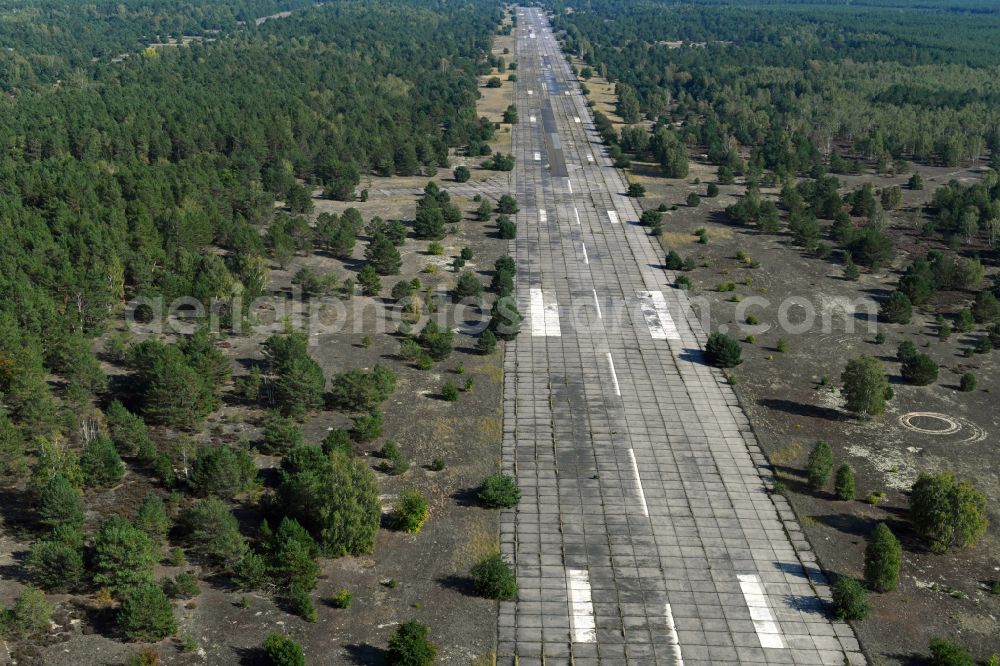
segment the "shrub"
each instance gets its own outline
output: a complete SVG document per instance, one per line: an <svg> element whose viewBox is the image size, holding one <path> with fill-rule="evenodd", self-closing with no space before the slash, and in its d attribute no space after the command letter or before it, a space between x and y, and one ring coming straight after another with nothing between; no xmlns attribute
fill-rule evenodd
<svg viewBox="0 0 1000 666"><path fill-rule="evenodd" d="M33 543L25 564L33 583L43 589L53 591L66 591L74 589L82 579L85 571L83 556L79 544L59 539L47 539Z"/></svg>
<svg viewBox="0 0 1000 666"><path fill-rule="evenodd" d="M127 662L128 666L160 666L161 660L158 652L154 649L150 648L140 650L137 654L132 655Z"/></svg>
<svg viewBox="0 0 1000 666"><path fill-rule="evenodd" d="M968 482L958 481L950 471L934 474L922 473L912 488L910 499L911 520L916 531L931 542L931 549L937 552L944 552L953 547L968 547L976 544L987 528L986 509L986 497Z"/></svg>
<svg viewBox="0 0 1000 666"><path fill-rule="evenodd" d="M328 432L323 441L321 447L324 454L328 455L334 452L349 456L353 454L353 445L349 433L345 430L341 428L334 428Z"/></svg>
<svg viewBox="0 0 1000 666"><path fill-rule="evenodd" d="M513 477L503 473L495 473L485 478L478 490L478 498L483 505L489 508L511 508L517 505L521 498L521 491Z"/></svg>
<svg viewBox="0 0 1000 666"><path fill-rule="evenodd" d="M975 320L970 310L964 309L959 312L954 328L961 333L967 333L971 331L975 328Z"/></svg>
<svg viewBox="0 0 1000 666"><path fill-rule="evenodd" d="M843 390L847 409L864 417L883 414L885 408L885 404L890 387L881 361L871 356L862 356L848 362L843 373L841 379L844 385Z"/></svg>
<svg viewBox="0 0 1000 666"><path fill-rule="evenodd" d="M276 413L271 415L263 431L264 442L268 451L276 453L283 453L303 443L301 431L294 419Z"/></svg>
<svg viewBox="0 0 1000 666"><path fill-rule="evenodd" d="M709 338L706 345L706 355L709 363L721 368L731 368L737 366L742 363L741 354L741 349L738 341L722 333L713 333Z"/></svg>
<svg viewBox="0 0 1000 666"><path fill-rule="evenodd" d="M671 250L666 254L665 269L673 271L678 271L683 269L683 261L679 254L675 250Z"/></svg>
<svg viewBox="0 0 1000 666"><path fill-rule="evenodd" d="M392 475L400 475L407 471L410 465L409 461L396 442L392 440L386 441L381 450L381 455L384 461L380 468L386 473Z"/></svg>
<svg viewBox="0 0 1000 666"><path fill-rule="evenodd" d="M325 456L317 451L304 457L308 464L294 465L283 463L275 496L275 506L285 514L299 522L314 538L324 556L333 557L350 554L355 555L370 552L374 544L382 512L378 487L373 472L364 462L336 454Z"/></svg>
<svg viewBox="0 0 1000 666"><path fill-rule="evenodd" d="M907 381L919 386L925 386L937 381L939 371L938 366L934 360L927 355L922 353L916 353L905 360L902 365L901 374Z"/></svg>
<svg viewBox="0 0 1000 666"><path fill-rule="evenodd" d="M969 372L962 375L960 382L960 390L963 392L971 392L975 390L977 386L977 379L974 373Z"/></svg>
<svg viewBox="0 0 1000 666"><path fill-rule="evenodd" d="M933 639L930 644L931 657L928 662L928 666L976 666L976 662L969 653L965 649L951 641L940 639Z"/></svg>
<svg viewBox="0 0 1000 666"><path fill-rule="evenodd" d="M698 194L692 192L687 195L686 202L687 206L692 207L696 207L700 205L701 199Z"/></svg>
<svg viewBox="0 0 1000 666"><path fill-rule="evenodd" d="M305 587L294 582L288 589L287 597L287 601L290 612L309 622L315 622L318 618L318 614L313 603L309 590Z"/></svg>
<svg viewBox="0 0 1000 666"><path fill-rule="evenodd" d="M270 666L305 666L306 662L304 654L297 642L285 635L277 633L272 633L266 639L263 644L265 658Z"/></svg>
<svg viewBox="0 0 1000 666"><path fill-rule="evenodd" d="M372 441L380 437L383 431L384 422L382 412L377 409L373 409L368 413L355 416L353 420L353 426L350 432L354 441L361 443Z"/></svg>
<svg viewBox="0 0 1000 666"><path fill-rule="evenodd" d="M437 648L429 639L429 627L414 621L410 621L399 626L389 641L387 659L388 663L393 666L428 666L432 664L437 654Z"/></svg>
<svg viewBox="0 0 1000 666"><path fill-rule="evenodd" d="M120 481L124 473L124 465L113 442L107 437L103 435L98 435L91 438L85 445L80 458L80 465L86 484L91 487L101 489L111 487Z"/></svg>
<svg viewBox="0 0 1000 666"><path fill-rule="evenodd" d="M226 499L230 499L247 488L257 478L257 469L253 459L246 451L224 445L215 447L207 446L200 448L191 468L190 483L195 494L201 496L216 495Z"/></svg>
<svg viewBox="0 0 1000 666"><path fill-rule="evenodd" d="M449 381L442 387L441 396L445 401L453 402L458 400L459 396L459 391L453 382Z"/></svg>
<svg viewBox="0 0 1000 666"><path fill-rule="evenodd" d="M515 575L511 567L501 554L497 553L483 559L474 566L471 571L477 593L486 598L501 600L513 599L517 594L518 589Z"/></svg>
<svg viewBox="0 0 1000 666"><path fill-rule="evenodd" d="M390 369L377 365L370 373L359 369L352 369L336 375L331 382L331 388L327 401L330 406L346 411L357 412L369 411L376 408L395 391L397 377Z"/></svg>
<svg viewBox="0 0 1000 666"><path fill-rule="evenodd" d="M147 583L132 589L122 604L117 614L118 623L125 635L131 640L150 642L155 642L172 635L176 632L177 626L170 601L159 586Z"/></svg>
<svg viewBox="0 0 1000 666"><path fill-rule="evenodd" d="M49 478L41 490L39 504L39 511L40 521L45 525L53 529L62 526L74 528L81 528L84 522L84 507L78 490L64 476L56 475Z"/></svg>
<svg viewBox="0 0 1000 666"><path fill-rule="evenodd" d="M898 583L899 574L902 557L902 549L900 543L885 523L879 523L874 530L865 550L864 559L864 572L865 580L870 588L878 592L887 592L895 589Z"/></svg>
<svg viewBox="0 0 1000 666"><path fill-rule="evenodd" d="M340 589L331 596L329 602L332 607L340 609L348 609L352 600L352 593L346 589Z"/></svg>
<svg viewBox="0 0 1000 666"><path fill-rule="evenodd" d="M418 533L429 516L429 506L427 501L417 490L407 490L402 492L393 509L390 520L396 529L413 534Z"/></svg>
<svg viewBox="0 0 1000 666"><path fill-rule="evenodd" d="M644 185L640 183L629 183L627 190L627 196L636 198L640 198L646 196L646 189Z"/></svg>
<svg viewBox="0 0 1000 666"><path fill-rule="evenodd" d="M709 198L713 198L719 195L719 190L718 186L714 183L707 184L706 196Z"/></svg>
<svg viewBox="0 0 1000 666"><path fill-rule="evenodd" d="M1 628L23 637L31 633L41 631L48 628L52 612L43 592L31 587L25 587L18 596L12 609L3 613Z"/></svg>
<svg viewBox="0 0 1000 666"><path fill-rule="evenodd" d="M846 577L840 577L833 586L832 593L835 617L839 620L850 620L855 621L865 619L871 611L871 607L864 589L856 580Z"/></svg>
<svg viewBox="0 0 1000 666"><path fill-rule="evenodd" d="M138 511L135 521L135 526L151 537L154 541L159 542L165 537L170 527L170 520L167 515L165 506L159 496L154 493L149 493Z"/></svg>
<svg viewBox="0 0 1000 666"><path fill-rule="evenodd" d="M483 291L483 287L482 283L476 275L471 271L466 270L460 275L455 288L455 295L459 298L477 298L481 296Z"/></svg>
<svg viewBox="0 0 1000 666"><path fill-rule="evenodd" d="M431 321L422 329L417 341L432 359L439 362L448 358L452 351L454 334L451 328L439 326L435 321Z"/></svg>
<svg viewBox="0 0 1000 666"><path fill-rule="evenodd" d="M159 558L159 549L149 536L120 516L113 516L103 523L94 541L92 559L93 579L96 584L109 587L117 595L121 595L133 587L152 582L154 566Z"/></svg>
<svg viewBox="0 0 1000 666"><path fill-rule="evenodd" d="M842 501L850 501L854 499L856 494L855 479L855 474L853 468L847 464L843 464L837 470L835 477L835 494L838 499Z"/></svg>
<svg viewBox="0 0 1000 666"><path fill-rule="evenodd" d="M519 210L517 199L513 196L509 194L504 194L499 198L497 206L497 213L508 215L516 214Z"/></svg>
<svg viewBox="0 0 1000 666"><path fill-rule="evenodd" d="M807 470L807 476L809 484L814 490L819 490L826 486L830 478L833 467L833 457L832 450L828 443L819 440L814 447L808 459Z"/></svg>
<svg viewBox="0 0 1000 666"><path fill-rule="evenodd" d="M453 172L453 176L455 181L461 183L467 182L471 176L471 171L467 167L463 166L457 166Z"/></svg>
<svg viewBox="0 0 1000 666"><path fill-rule="evenodd" d="M199 595L200 591L197 577L189 572L180 572L172 579L164 579L161 583L161 587L166 595L172 599L189 599Z"/></svg>
<svg viewBox="0 0 1000 666"><path fill-rule="evenodd" d="M907 324L911 321L912 315L912 304L909 298L903 292L897 291L891 294L881 306L879 315L882 320L889 323Z"/></svg>
<svg viewBox="0 0 1000 666"><path fill-rule="evenodd" d="M211 496L198 502L183 512L178 521L179 530L188 540L195 551L216 563L229 565L239 561L247 551L246 541L240 532L238 523L226 504L217 497Z"/></svg>
<svg viewBox="0 0 1000 666"><path fill-rule="evenodd" d="M482 333L477 341L476 349L483 355L489 355L495 352L497 344L497 339L495 334L491 330L487 330Z"/></svg>
<svg viewBox="0 0 1000 666"><path fill-rule="evenodd" d="M491 319L488 327L498 338L509 341L515 339L519 334L523 317L517 307L515 299L510 296L503 296L496 299L491 310Z"/></svg>
<svg viewBox="0 0 1000 666"><path fill-rule="evenodd" d="M516 224L506 216L502 216L497 220L498 235L500 239L509 240L515 239L517 234L517 228Z"/></svg>

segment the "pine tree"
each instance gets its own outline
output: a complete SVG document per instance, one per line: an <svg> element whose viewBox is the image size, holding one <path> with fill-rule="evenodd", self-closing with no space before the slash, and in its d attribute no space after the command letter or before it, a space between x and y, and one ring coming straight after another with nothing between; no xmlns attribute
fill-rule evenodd
<svg viewBox="0 0 1000 666"><path fill-rule="evenodd" d="M900 543L885 523L879 523L874 530L865 551L864 560L864 573L866 583L874 590L878 592L884 592L893 590L897 587L902 556L902 549Z"/></svg>

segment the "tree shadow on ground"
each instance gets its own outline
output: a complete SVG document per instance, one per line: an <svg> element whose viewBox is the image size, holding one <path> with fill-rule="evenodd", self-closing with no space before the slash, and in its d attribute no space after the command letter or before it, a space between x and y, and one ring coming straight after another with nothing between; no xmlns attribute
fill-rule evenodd
<svg viewBox="0 0 1000 666"><path fill-rule="evenodd" d="M455 499L457 505L463 507L481 506L478 497L478 487L457 489L452 495L452 499Z"/></svg>
<svg viewBox="0 0 1000 666"><path fill-rule="evenodd" d="M836 409L782 399L768 398L764 398L757 401L758 405L770 409L784 412L792 415L838 421L843 418L841 412Z"/></svg>
<svg viewBox="0 0 1000 666"><path fill-rule="evenodd" d="M345 650L347 651L350 661L355 664L374 665L379 665L387 663L387 651L367 643L345 645Z"/></svg>
<svg viewBox="0 0 1000 666"><path fill-rule="evenodd" d="M469 597L479 597L475 590L475 583L472 577L452 574L438 578L437 581L442 587L453 590Z"/></svg>

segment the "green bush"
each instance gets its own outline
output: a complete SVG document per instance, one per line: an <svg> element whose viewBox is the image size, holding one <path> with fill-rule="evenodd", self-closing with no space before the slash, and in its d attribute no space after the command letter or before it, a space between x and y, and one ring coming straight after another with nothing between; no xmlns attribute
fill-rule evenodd
<svg viewBox="0 0 1000 666"><path fill-rule="evenodd" d="M429 516L429 506L427 501L417 490L405 490L401 494L394 506L390 517L390 521L396 529L413 534L418 533Z"/></svg>
<svg viewBox="0 0 1000 666"><path fill-rule="evenodd" d="M240 561L246 553L247 549L246 541L240 532L238 522L226 504L217 497L211 496L196 503L181 514L178 521L179 532L187 539L195 552L219 564L230 565Z"/></svg>
<svg viewBox="0 0 1000 666"><path fill-rule="evenodd" d="M907 324L911 321L912 315L912 304L909 298L903 292L897 291L890 295L888 299L881 305L879 315L881 320L888 323Z"/></svg>
<svg viewBox="0 0 1000 666"><path fill-rule="evenodd" d="M478 490L478 498L483 505L489 508L511 508L517 505L521 498L521 491L513 477L503 473L495 473L485 478Z"/></svg>
<svg viewBox="0 0 1000 666"><path fill-rule="evenodd" d="M511 567L501 554L497 553L483 559L474 566L471 571L477 593L486 598L502 600L508 600L516 597L518 589L515 575Z"/></svg>
<svg viewBox="0 0 1000 666"><path fill-rule="evenodd" d="M124 473L124 466L116 448L111 439L103 435L98 435L91 438L85 445L80 458L80 467L83 472L86 485L93 488L102 489L111 487L120 481Z"/></svg>
<svg viewBox="0 0 1000 666"><path fill-rule="evenodd" d="M985 495L977 490L968 481L958 481L950 471L934 474L922 473L912 488L910 499L911 520L916 531L930 541L931 549L937 552L944 552L953 547L966 547L975 545L984 533L987 527Z"/></svg>
<svg viewBox="0 0 1000 666"><path fill-rule="evenodd" d="M350 432L354 441L361 443L373 441L382 435L384 423L382 412L378 409L373 409L370 413L355 416L353 420L353 426Z"/></svg>
<svg viewBox="0 0 1000 666"><path fill-rule="evenodd" d="M270 666L305 666L306 662L304 654L297 642L285 635L277 633L272 633L266 639L263 644L265 658Z"/></svg>
<svg viewBox="0 0 1000 666"><path fill-rule="evenodd" d="M477 350L484 355L489 355L495 352L497 345L497 339L495 334L491 330L487 330L482 333L477 341Z"/></svg>
<svg viewBox="0 0 1000 666"><path fill-rule="evenodd" d="M451 402L457 401L459 397L459 391L453 382L449 381L442 387L441 396L443 400Z"/></svg>
<svg viewBox="0 0 1000 666"><path fill-rule="evenodd" d="M977 378L975 374L971 372L963 374L960 381L960 390L963 392L970 392L975 391L977 384Z"/></svg>
<svg viewBox="0 0 1000 666"><path fill-rule="evenodd" d="M332 607L340 609L345 609L349 608L352 600L352 593L346 589L340 589L331 596L329 602Z"/></svg>
<svg viewBox="0 0 1000 666"><path fill-rule="evenodd" d="M865 580L870 588L878 592L884 592L893 590L897 587L902 559L902 549L898 540L885 523L879 523L874 530L865 550L864 557L864 570Z"/></svg>
<svg viewBox="0 0 1000 666"><path fill-rule="evenodd" d="M515 239L517 234L517 225L509 218L503 215L498 218L497 223L498 235L500 239L509 240Z"/></svg>
<svg viewBox="0 0 1000 666"><path fill-rule="evenodd" d="M509 194L504 194L499 198L497 206L497 213L508 215L516 214L519 210L519 206L516 198Z"/></svg>
<svg viewBox="0 0 1000 666"><path fill-rule="evenodd" d="M683 261L679 254L675 250L671 250L666 254L665 267L667 270L676 271L682 270L683 266Z"/></svg>
<svg viewBox="0 0 1000 666"><path fill-rule="evenodd" d="M432 359L439 362L448 358L452 351L453 346L454 334L452 330L446 326L439 326L435 321L430 321L421 331L417 341Z"/></svg>
<svg viewBox="0 0 1000 666"><path fill-rule="evenodd" d="M264 441L267 451L275 453L283 453L303 443L301 431L296 421L292 418L273 413L268 420L263 432Z"/></svg>
<svg viewBox="0 0 1000 666"><path fill-rule="evenodd" d="M92 561L93 579L96 584L109 587L115 595L123 595L133 587L151 583L153 579L153 569L160 557L159 549L152 539L145 533L120 516L113 516L103 523L94 541L92 552Z"/></svg>
<svg viewBox="0 0 1000 666"><path fill-rule="evenodd" d="M74 589L82 579L85 571L83 556L79 545L56 539L47 539L33 543L25 564L33 583L43 589L53 591L69 591Z"/></svg>
<svg viewBox="0 0 1000 666"><path fill-rule="evenodd" d="M46 599L45 594L39 590L31 587L26 587L19 594L12 609L4 612L0 618L0 630L23 637L33 633L42 631L48 628L52 610Z"/></svg>
<svg viewBox="0 0 1000 666"><path fill-rule="evenodd" d="M825 487L829 481L833 468L833 457L832 450L828 443L819 440L816 444L810 454L807 465L807 478L810 486L815 490L819 490Z"/></svg>
<svg viewBox="0 0 1000 666"><path fill-rule="evenodd" d="M146 497L138 512L134 523L136 527L144 532L158 543L164 539L170 527L170 519L167 514L165 506L159 496L151 492Z"/></svg>
<svg viewBox="0 0 1000 666"><path fill-rule="evenodd" d="M855 481L855 474L853 468L848 464L843 464L837 470L835 477L835 494L838 499L842 501L850 501L855 499L856 492Z"/></svg>
<svg viewBox="0 0 1000 666"><path fill-rule="evenodd" d="M244 450L238 450L226 445L220 446L204 446L199 449L197 456L192 464L189 481L195 494L202 497L210 495L216 495L225 499L230 499L250 486L257 476L257 469L253 458ZM282 421L285 417L279 417Z"/></svg>
<svg viewBox="0 0 1000 666"><path fill-rule="evenodd" d="M456 182L463 183L468 181L471 177L471 173L469 169L465 166L460 165L453 170L453 177Z"/></svg>
<svg viewBox="0 0 1000 666"><path fill-rule="evenodd" d="M848 362L842 375L843 391L847 409L864 417L884 414L886 401L890 388L883 364L877 359L871 356L862 356Z"/></svg>
<svg viewBox="0 0 1000 666"><path fill-rule="evenodd" d="M353 444L349 433L345 430L341 428L334 428L328 432L323 441L321 447L324 454L328 455L333 452L341 453L348 456L353 455Z"/></svg>
<svg viewBox="0 0 1000 666"><path fill-rule="evenodd" d="M735 367L742 363L741 354L741 348L737 340L722 333L713 333L709 338L706 345L706 356L709 363L717 367L724 368L730 368Z"/></svg>
<svg viewBox="0 0 1000 666"><path fill-rule="evenodd" d="M289 610L294 614L309 622L315 622L318 618L318 614L316 610L309 591L307 588L294 582L289 588L287 594L287 601Z"/></svg>
<svg viewBox="0 0 1000 666"><path fill-rule="evenodd" d="M172 599L189 599L199 595L200 591L197 577L193 574L189 572L180 572L172 579L164 579L161 583L161 587L166 595Z"/></svg>
<svg viewBox="0 0 1000 666"><path fill-rule="evenodd" d="M930 646L931 657L927 664L930 666L976 666L976 662L972 657L969 652L954 642L942 639L936 639L931 641Z"/></svg>
<svg viewBox="0 0 1000 666"><path fill-rule="evenodd" d="M126 636L131 640L150 642L155 642L176 633L177 627L170 601L159 586L147 583L131 589L118 611L117 618L119 625Z"/></svg>
<svg viewBox="0 0 1000 666"><path fill-rule="evenodd" d="M41 490L38 509L41 523L51 528L65 526L78 529L84 524L84 508L80 493L66 478L60 475L56 475L49 478Z"/></svg>
<svg viewBox="0 0 1000 666"><path fill-rule="evenodd" d="M937 381L939 370L937 363L927 355L922 353L917 353L903 361L901 369L901 375L908 381L919 386L925 386Z"/></svg>
<svg viewBox="0 0 1000 666"><path fill-rule="evenodd" d="M696 207L700 205L701 199L697 193L692 192L687 195L686 201L686 205L690 207Z"/></svg>
<svg viewBox="0 0 1000 666"><path fill-rule="evenodd" d="M410 621L399 626L389 641L387 659L388 663L392 666L430 666L433 662L437 655L437 647L429 640L429 627L414 621Z"/></svg>
<svg viewBox="0 0 1000 666"><path fill-rule="evenodd" d="M410 465L409 461L397 443L393 440L387 440L383 446L380 453L384 461L380 467L383 472L392 475L398 475L402 474L408 470Z"/></svg>
<svg viewBox="0 0 1000 666"><path fill-rule="evenodd" d="M871 611L871 607L864 589L858 581L847 577L839 577L832 589L832 595L835 617L839 620L849 620L853 621L865 619Z"/></svg>

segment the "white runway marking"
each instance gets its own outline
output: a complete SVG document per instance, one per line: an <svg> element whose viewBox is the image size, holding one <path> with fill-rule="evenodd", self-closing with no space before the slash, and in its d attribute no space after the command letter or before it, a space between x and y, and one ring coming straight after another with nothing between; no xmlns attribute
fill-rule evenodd
<svg viewBox="0 0 1000 666"><path fill-rule="evenodd" d="M593 163L594 161L594 159L592 155L589 154L585 157L587 157L588 162Z"/></svg>
<svg viewBox="0 0 1000 666"><path fill-rule="evenodd" d="M572 641L579 643L588 643L596 641L596 626L588 572L581 569L567 569L567 589L569 598Z"/></svg>
<svg viewBox="0 0 1000 666"><path fill-rule="evenodd" d="M536 123L536 116L532 115L530 115L529 118L530 123Z"/></svg>
<svg viewBox="0 0 1000 666"><path fill-rule="evenodd" d="M597 312L598 318L603 318L598 297L597 294L596 289L592 289L593 298Z"/></svg>
<svg viewBox="0 0 1000 666"><path fill-rule="evenodd" d="M683 666L684 662L682 656L675 624L670 604L665 604L665 616L667 625L668 639L668 643L671 647L676 666Z"/></svg>
<svg viewBox="0 0 1000 666"><path fill-rule="evenodd" d="M547 214L546 210L542 209L543 210L539 210L539 220L542 224L543 223L547 222Z"/></svg>
<svg viewBox="0 0 1000 666"><path fill-rule="evenodd" d="M619 220L617 212L613 210L608 210L607 213L610 220L612 224L618 224Z"/></svg>
<svg viewBox="0 0 1000 666"><path fill-rule="evenodd" d="M534 152L533 157L534 161L539 162L537 161L541 161L541 156L540 152Z"/></svg>
<svg viewBox="0 0 1000 666"><path fill-rule="evenodd" d="M574 116L574 122L578 124L579 124L582 122L580 117L578 116Z"/></svg>
<svg viewBox="0 0 1000 666"><path fill-rule="evenodd" d="M528 89L527 93L529 96L533 95L533 90Z"/></svg>
<svg viewBox="0 0 1000 666"><path fill-rule="evenodd" d="M531 336L536 337L561 337L561 331L559 318L558 305L554 295L550 292L544 293L540 288L530 288L529 293L529 313Z"/></svg>
<svg viewBox="0 0 1000 666"><path fill-rule="evenodd" d="M757 575L747 574L749 575L738 575L741 590L750 612L750 616L762 647L781 649L785 647L781 632L768 604L767 596Z"/></svg>
<svg viewBox="0 0 1000 666"><path fill-rule="evenodd" d="M566 182L568 190L568 191L571 195L573 192L571 180L567 177Z"/></svg>
<svg viewBox="0 0 1000 666"><path fill-rule="evenodd" d="M612 377L613 384L614 390L616 395L620 397L621 393L620 387L614 365L613 359L610 351L605 353L608 361Z"/></svg>
<svg viewBox="0 0 1000 666"><path fill-rule="evenodd" d="M580 225L581 223L579 215L577 208L574 208L574 213L575 219L577 224Z"/></svg>
<svg viewBox="0 0 1000 666"><path fill-rule="evenodd" d="M680 335L670 315L663 293L659 291L636 291L642 313L652 338L658 340L680 340Z"/></svg>
<svg viewBox="0 0 1000 666"><path fill-rule="evenodd" d="M635 456L633 449L629 448L628 451L631 465L635 480L637 493L641 502L643 516L648 517L649 513L647 504L639 473Z"/></svg>
<svg viewBox="0 0 1000 666"><path fill-rule="evenodd" d="M589 266L589 259L587 251L585 244L581 243L581 246L583 254L584 263Z"/></svg>

